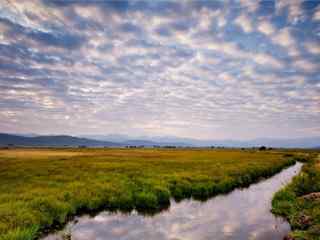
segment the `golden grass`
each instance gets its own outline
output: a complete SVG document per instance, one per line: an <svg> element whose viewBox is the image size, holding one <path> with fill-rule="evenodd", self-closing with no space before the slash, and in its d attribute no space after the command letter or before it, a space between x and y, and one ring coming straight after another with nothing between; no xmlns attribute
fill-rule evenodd
<svg viewBox="0 0 320 240"><path fill-rule="evenodd" d="M53 157L68 157L73 156L82 155L86 154L84 152L59 150L60 151L49 149L3 149L1 150L0 151L0 157L3 158L24 158L22 159L29 158L34 158Z"/></svg>
<svg viewBox="0 0 320 240"><path fill-rule="evenodd" d="M0 240L17 239L32 239L45 230L65 223L69 216L75 215L81 211L90 211L100 209L117 209L130 210L136 207L139 211L152 210L158 210L168 205L170 196L179 199L190 197L204 199L219 193L227 192L236 187L246 186L262 177L266 177L271 175L294 162L292 153L289 157L288 152L274 151L252 151L197 149L12 149L0 151Z"/></svg>
<svg viewBox="0 0 320 240"><path fill-rule="evenodd" d="M320 153L317 158L316 167L316 168L320 170Z"/></svg>

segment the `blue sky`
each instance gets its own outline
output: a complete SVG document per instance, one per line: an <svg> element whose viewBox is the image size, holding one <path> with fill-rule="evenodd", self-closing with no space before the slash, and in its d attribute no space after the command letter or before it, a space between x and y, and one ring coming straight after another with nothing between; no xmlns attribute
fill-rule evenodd
<svg viewBox="0 0 320 240"><path fill-rule="evenodd" d="M226 1L53 1L46 0L23 1L5 1L0 2L0 132L54 134L117 134L159 136L171 135L204 139L247 139L259 137L305 137L320 136L320 1L246 1L242 0Z"/></svg>

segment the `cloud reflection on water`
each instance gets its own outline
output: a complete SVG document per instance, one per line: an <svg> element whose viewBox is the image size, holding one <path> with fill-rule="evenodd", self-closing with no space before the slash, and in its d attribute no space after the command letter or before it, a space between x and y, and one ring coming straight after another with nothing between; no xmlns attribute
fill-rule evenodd
<svg viewBox="0 0 320 240"><path fill-rule="evenodd" d="M200 202L192 200L186 200L179 203L172 201L169 210L160 213L152 217L140 215L136 212L129 214L103 212L95 217L84 216L79 218L75 225L69 225L72 233L72 239L77 240L139 240L143 239L164 240L175 240L179 239L188 240L192 240L196 239L201 240L209 239L222 240L230 239L245 240L258 240L281 239L290 229L289 225L280 218L276 218L270 211L272 197L275 192L289 182L294 175L299 171L302 165L301 163L297 163L296 165L285 170L271 178L253 185L245 189L238 189L226 195L220 195L205 202ZM51 235L44 240L52 240L59 239L58 235Z"/></svg>

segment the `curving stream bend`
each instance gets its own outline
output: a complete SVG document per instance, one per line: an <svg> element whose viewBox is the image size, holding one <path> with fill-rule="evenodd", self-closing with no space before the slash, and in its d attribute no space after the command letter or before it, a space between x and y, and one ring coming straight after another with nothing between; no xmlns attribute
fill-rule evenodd
<svg viewBox="0 0 320 240"><path fill-rule="evenodd" d="M302 163L296 163L295 165L283 170L279 173L270 178L251 185L249 188L241 189L237 189L225 195L219 195L205 202L201 202L192 200L185 200L179 203L172 201L169 209L151 217L140 215L134 211L130 214L102 212L94 217L82 216L69 223L63 231L59 233L49 235L42 240L62 240L65 233L70 233L72 240L150 240L205 240L209 239L222 240L264 240L277 239L281 240L290 230L289 224L281 218L277 218L270 212L271 206L271 202L273 194L290 182L293 177L298 174L302 166Z"/></svg>

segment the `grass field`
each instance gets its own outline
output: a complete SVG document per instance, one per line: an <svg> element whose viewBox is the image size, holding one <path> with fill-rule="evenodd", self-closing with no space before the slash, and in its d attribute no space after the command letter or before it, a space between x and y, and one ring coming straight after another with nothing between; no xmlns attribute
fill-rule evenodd
<svg viewBox="0 0 320 240"><path fill-rule="evenodd" d="M294 178L293 182L285 188L277 193L274 198L272 203L273 207L273 212L279 215L281 215L287 218L292 227L293 231L290 235L292 239L299 240L320 240L320 152L318 156L315 156L313 160L309 162L303 167L302 171L298 176Z"/></svg>
<svg viewBox="0 0 320 240"><path fill-rule="evenodd" d="M0 240L23 239L34 239L47 230L60 226L73 216L82 212L90 212L103 209L120 209L128 212L134 208L140 211L157 211L169 205L169 200L172 196L177 200L190 197L202 200L219 193L227 192L237 187L246 186L262 177L267 177L294 163L298 155L302 158L306 155L277 151L254 151L197 149L35 149L10 149L0 151Z"/></svg>

